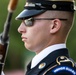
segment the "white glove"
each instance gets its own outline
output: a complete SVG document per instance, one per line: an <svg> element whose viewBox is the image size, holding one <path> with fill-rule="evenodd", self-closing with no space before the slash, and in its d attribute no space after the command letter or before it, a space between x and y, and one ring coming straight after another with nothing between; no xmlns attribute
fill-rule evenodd
<svg viewBox="0 0 76 75"><path fill-rule="evenodd" d="M3 70L1 74L1 75L5 75L3 72Z"/></svg>

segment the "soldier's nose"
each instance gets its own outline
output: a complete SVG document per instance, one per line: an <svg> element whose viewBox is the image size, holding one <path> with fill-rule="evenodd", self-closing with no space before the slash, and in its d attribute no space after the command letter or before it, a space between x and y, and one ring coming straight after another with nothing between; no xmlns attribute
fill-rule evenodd
<svg viewBox="0 0 76 75"><path fill-rule="evenodd" d="M18 31L19 33L26 32L26 28L24 24L23 25L23 21L18 28Z"/></svg>

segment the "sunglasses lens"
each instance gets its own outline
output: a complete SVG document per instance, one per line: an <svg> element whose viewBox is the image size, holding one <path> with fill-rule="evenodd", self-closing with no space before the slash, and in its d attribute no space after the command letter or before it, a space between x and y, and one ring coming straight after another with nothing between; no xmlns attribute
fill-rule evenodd
<svg viewBox="0 0 76 75"><path fill-rule="evenodd" d="M33 25L31 20L26 20L24 21L26 26L32 26Z"/></svg>
<svg viewBox="0 0 76 75"><path fill-rule="evenodd" d="M31 18L29 19L24 20L25 25L28 26L33 26L33 21L35 21Z"/></svg>

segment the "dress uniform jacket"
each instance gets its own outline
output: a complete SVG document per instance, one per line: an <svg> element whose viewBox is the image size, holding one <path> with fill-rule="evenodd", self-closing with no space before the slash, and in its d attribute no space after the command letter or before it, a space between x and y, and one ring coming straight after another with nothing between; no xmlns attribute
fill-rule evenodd
<svg viewBox="0 0 76 75"><path fill-rule="evenodd" d="M27 70L26 75L76 75L76 69L74 61L70 58L68 53L68 49L64 48L62 49L60 49L55 51L51 53L36 65L34 68L30 69L31 65L31 61L27 67Z"/></svg>
<svg viewBox="0 0 76 75"><path fill-rule="evenodd" d="M76 75L76 69L75 64L71 58L69 57L68 50L65 48L63 48L52 52L39 62L35 67L31 69L30 66L31 68L31 61L27 67L27 70L26 75ZM15 18L18 20L23 20L28 19L35 16L39 15L49 10L57 11L61 11L74 12L76 10L74 0L26 0L26 5L25 3L24 10Z"/></svg>

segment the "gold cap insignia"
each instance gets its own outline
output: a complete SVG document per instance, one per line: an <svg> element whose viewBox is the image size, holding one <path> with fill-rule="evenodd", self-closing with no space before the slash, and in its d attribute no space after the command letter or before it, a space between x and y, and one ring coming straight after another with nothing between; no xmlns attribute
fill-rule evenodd
<svg viewBox="0 0 76 75"><path fill-rule="evenodd" d="M57 7L56 3L55 5L54 3L52 6L53 9L56 9Z"/></svg>

